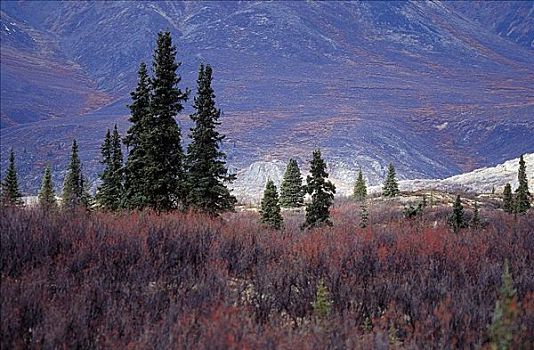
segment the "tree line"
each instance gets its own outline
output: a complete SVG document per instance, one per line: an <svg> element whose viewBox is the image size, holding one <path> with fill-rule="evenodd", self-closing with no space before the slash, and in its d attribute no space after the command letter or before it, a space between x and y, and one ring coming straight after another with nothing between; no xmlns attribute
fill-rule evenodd
<svg viewBox="0 0 534 350"><path fill-rule="evenodd" d="M235 174L230 174L226 165L226 154L220 149L225 136L218 131L220 111L215 104L215 94L212 86L213 70L209 64L201 64L198 73L196 94L193 105L195 112L189 116L194 124L189 133L190 142L185 152L182 147L182 131L175 119L189 97L191 91L178 88L181 78L177 71L182 63L176 61L176 50L169 32L159 32L152 62L152 77L144 61L139 65L137 87L131 94L130 119L131 124L123 139L119 133L116 124L112 132L108 129L101 147L101 162L104 168L99 175L100 181L94 200L89 194L88 182L83 173L76 140L72 142L70 161L64 182L61 203L64 208L85 207L95 206L106 211L151 209L159 212L174 210L193 210L215 215L225 211L233 210L237 201L226 186L235 180ZM291 208L306 206L306 218L302 228L310 228L323 225L331 225L330 212L336 188L328 179L327 164L318 148L313 153L305 186L297 161L290 158L280 188L280 196L273 180L267 182L261 203L261 221L271 228L279 229L283 223L280 207ZM519 186L513 196L510 184L506 184L503 193L503 209L509 213L523 213L531 207L524 159L521 155L518 172ZM2 184L2 204L7 205L22 205L22 196L18 188L14 154L11 150L6 176ZM41 207L50 209L58 206L53 188L50 164L45 170L38 198ZM353 190L353 197L361 202L360 227L366 227L368 215L366 203L367 187L363 174L360 168ZM394 165L389 163L382 193L384 197L394 197L400 194ZM463 220L461 200L458 195L450 221L455 231L466 224ZM405 207L405 217L412 218L420 214L426 203L426 199L416 207ZM123 144L128 152L125 161L122 149ZM304 195L309 195L310 201L304 203ZM478 219L478 207L474 216Z"/></svg>

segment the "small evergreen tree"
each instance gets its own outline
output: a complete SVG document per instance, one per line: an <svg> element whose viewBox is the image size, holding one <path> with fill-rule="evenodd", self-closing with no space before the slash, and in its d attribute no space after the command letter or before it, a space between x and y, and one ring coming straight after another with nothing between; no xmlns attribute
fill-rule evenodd
<svg viewBox="0 0 534 350"><path fill-rule="evenodd" d="M396 179L396 172L394 167L392 163L390 163L388 167L388 170L386 179L383 188L383 196L386 197L394 197L400 194L399 188L398 187L398 183Z"/></svg>
<svg viewBox="0 0 534 350"><path fill-rule="evenodd" d="M38 195L38 199L40 207L46 210L51 210L57 208L57 201L55 196L55 192L54 192L50 165L47 165L44 174L42 181L41 188Z"/></svg>
<svg viewBox="0 0 534 350"><path fill-rule="evenodd" d="M306 218L302 228L311 228L323 225L332 225L330 218L330 207L333 203L335 191L335 186L328 180L328 174L326 171L326 162L322 159L320 150L318 149L313 152L313 156L311 161L310 174L307 178L307 185L306 187L307 193L311 195L311 202L306 205Z"/></svg>
<svg viewBox="0 0 534 350"><path fill-rule="evenodd" d="M315 300L312 304L313 309L315 314L319 319L323 319L329 315L331 310L332 302L330 298L330 294L323 280L321 279L317 287L316 295Z"/></svg>
<svg viewBox="0 0 534 350"><path fill-rule="evenodd" d="M474 228L475 229L479 229L481 226L481 221L479 215L479 210L477 201L475 201L474 206L473 215L470 222L470 227Z"/></svg>
<svg viewBox="0 0 534 350"><path fill-rule="evenodd" d="M504 188L503 193L503 209L506 213L510 213L510 214L514 212L514 201L512 193L511 184L507 183Z"/></svg>
<svg viewBox="0 0 534 350"><path fill-rule="evenodd" d="M358 175L353 191L353 195L356 200L358 201L362 201L366 199L367 195L367 188L366 183L363 177L363 175L361 170L360 168Z"/></svg>
<svg viewBox="0 0 534 350"><path fill-rule="evenodd" d="M500 288L498 298L496 302L491 324L489 330L492 349L501 350L506 350L511 349L511 345L513 338L513 334L518 307L515 288L513 286L513 282L512 277L509 271L508 260L505 260L502 276L502 287Z"/></svg>
<svg viewBox="0 0 534 350"><path fill-rule="evenodd" d="M261 201L261 207L260 212L261 218L261 222L271 228L276 229L280 229L283 222L283 220L279 203L277 189L273 181L268 179L265 189L263 197Z"/></svg>
<svg viewBox="0 0 534 350"><path fill-rule="evenodd" d="M290 208L299 207L303 205L304 201L304 194L305 192L302 183L302 179L301 172L298 165L297 161L294 159L290 159L286 168L281 185L280 190L280 203L282 207Z"/></svg>
<svg viewBox="0 0 534 350"><path fill-rule="evenodd" d="M15 163L15 154L12 148L9 155L9 161L5 177L1 185L2 192L1 199L1 204L4 206L21 206L24 204L22 199L22 195L19 189L18 180Z"/></svg>
<svg viewBox="0 0 534 350"><path fill-rule="evenodd" d="M146 176L151 166L151 161L148 156L149 140L149 133L154 127L155 122L150 110L150 79L147 73L147 69L145 64L141 63L138 73L138 84L136 90L131 93L132 103L128 106L130 110L130 118L129 120L132 124L128 130L124 139L124 143L128 151L128 155L124 170L124 194L123 198L125 207L131 209L142 209L149 206L149 187Z"/></svg>
<svg viewBox="0 0 534 350"><path fill-rule="evenodd" d="M515 208L517 213L523 213L527 211L531 206L530 199L531 195L528 188L528 182L526 172L526 167L523 155L521 155L519 160L518 179L519 186L516 190L515 201Z"/></svg>
<svg viewBox="0 0 534 350"><path fill-rule="evenodd" d="M360 218L359 227L362 228L366 228L368 224L368 216L369 216L366 203L364 199L361 203L360 210Z"/></svg>
<svg viewBox="0 0 534 350"><path fill-rule="evenodd" d="M80 205L87 205L87 196L85 186L86 182L82 174L81 162L78 155L78 147L75 139L73 141L71 151L70 161L64 182L62 198L62 205L67 208L73 208Z"/></svg>
<svg viewBox="0 0 534 350"><path fill-rule="evenodd" d="M418 217L422 216L423 210L423 203L420 203L416 206L415 206L411 204L406 207L404 207L403 214L406 219L415 219Z"/></svg>
<svg viewBox="0 0 534 350"><path fill-rule="evenodd" d="M208 65L200 65L197 83L198 90L194 105L196 112L190 116L195 124L190 133L191 141L187 149L186 167L187 173L187 204L194 209L214 215L227 210L233 210L237 201L225 184L235 180L235 175L229 174L226 165L226 154L220 150L220 146L225 136L219 133L217 129L219 123L220 111L215 106L215 96L212 86L212 68Z"/></svg>
<svg viewBox="0 0 534 350"><path fill-rule="evenodd" d="M452 227L454 232L457 233L461 228L465 228L466 227L466 223L464 217L463 205L461 204L461 200L460 195L457 195L455 202L453 206L453 211L449 217L448 220L449 225Z"/></svg>

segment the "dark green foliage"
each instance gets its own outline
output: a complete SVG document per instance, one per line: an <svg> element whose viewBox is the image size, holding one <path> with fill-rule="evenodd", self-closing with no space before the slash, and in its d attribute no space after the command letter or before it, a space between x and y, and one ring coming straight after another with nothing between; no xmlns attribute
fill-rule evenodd
<svg viewBox="0 0 534 350"><path fill-rule="evenodd" d="M292 208L303 206L305 190L302 184L302 179L301 172L298 165L297 161L294 159L290 159L285 171L283 179L281 184L280 191L280 203L282 207Z"/></svg>
<svg viewBox="0 0 534 350"><path fill-rule="evenodd" d="M169 32L159 32L153 59L154 78L150 79L147 74L145 64L140 64L138 85L136 91L132 93L132 103L129 107L131 112L130 120L132 124L125 138L125 143L129 149L129 153L125 171L125 206L132 209L141 209L146 207L159 211L165 211L177 208L185 203L185 175L183 167L184 156L181 144L181 131L175 119L176 115L183 110L183 104L187 99L188 91L182 92L177 86L181 79L176 72L181 63L176 63L176 49L173 45Z"/></svg>
<svg viewBox="0 0 534 350"><path fill-rule="evenodd" d="M528 182L526 172L526 167L523 155L521 155L519 163L518 176L518 182L519 184L516 190L515 201L515 208L517 213L523 213L527 211L531 206L530 199L531 195L528 188Z"/></svg>
<svg viewBox="0 0 534 350"><path fill-rule="evenodd" d="M267 226L274 229L280 229L283 222L283 220L279 203L277 189L273 181L268 179L265 189L261 203L260 213L261 217L261 222Z"/></svg>
<svg viewBox="0 0 534 350"><path fill-rule="evenodd" d="M154 125L154 119L150 112L150 80L147 73L146 65L141 63L138 73L138 84L135 91L131 93L132 102L129 106L130 112L130 121L132 124L128 130L124 142L129 152L124 169L124 207L131 209L141 209L149 205L148 201L149 197L146 172L150 165L148 157L148 134Z"/></svg>
<svg viewBox="0 0 534 350"><path fill-rule="evenodd" d="M398 183L396 179L396 172L394 167L392 163L390 163L388 167L388 170L386 179L383 188L383 196L386 197L394 197L400 194L399 188L398 187Z"/></svg>
<svg viewBox="0 0 534 350"><path fill-rule="evenodd" d="M55 192L54 192L50 165L47 165L44 174L42 181L41 187L38 195L38 199L40 207L46 210L49 210L57 208L57 201L55 196Z"/></svg>
<svg viewBox="0 0 534 350"><path fill-rule="evenodd" d="M119 209L122 205L123 183L123 177L121 140L116 124L113 131L113 135L111 135L109 130L107 131L104 142L101 149L102 158L101 162L105 167L102 173L100 174L101 184L97 190L96 199L98 206L105 210L114 211Z"/></svg>
<svg viewBox="0 0 534 350"><path fill-rule="evenodd" d="M1 204L7 206L18 206L23 205L22 195L19 189L16 169L15 162L15 156L12 148L9 155L9 161L5 176L2 182L1 187L2 191L1 196Z"/></svg>
<svg viewBox="0 0 534 350"><path fill-rule="evenodd" d="M84 186L85 179L83 178L81 164L78 154L78 147L75 139L73 141L71 151L70 163L68 167L66 176L64 181L62 199L62 206L66 208L73 208L80 205L83 205L85 201Z"/></svg>
<svg viewBox="0 0 534 350"><path fill-rule="evenodd" d="M362 228L366 228L368 224L368 218L369 214L367 209L367 205L365 201L363 201L361 202L360 211L360 218L359 227Z"/></svg>
<svg viewBox="0 0 534 350"><path fill-rule="evenodd" d="M328 180L328 174L326 171L326 163L321 157L321 151L318 149L313 152L313 156L310 165L310 175L308 175L306 189L307 193L311 195L311 202L306 205L306 218L302 228L311 228L323 225L332 225L330 218L330 207L333 203L335 191L335 186Z"/></svg>
<svg viewBox="0 0 534 350"><path fill-rule="evenodd" d="M448 218L448 223L455 233L459 232L460 228L464 228L468 225L467 224L464 217L463 205L461 204L461 200L460 195L457 195L455 202L453 206L453 210L452 212Z"/></svg>
<svg viewBox="0 0 534 350"><path fill-rule="evenodd" d="M404 207L403 214L406 219L414 219L421 216L423 212L424 207L424 203L419 203L416 207L411 204L406 207Z"/></svg>
<svg viewBox="0 0 534 350"><path fill-rule="evenodd" d="M174 118L182 111L183 107L182 103L186 101L188 92L183 92L176 86L181 80L176 71L180 64L176 62L176 48L172 43L170 32L159 32L157 40L157 45L153 58L153 68L154 76L151 82L152 93L151 97L150 110L154 124L146 131L147 145L146 151L145 182L147 201L148 206L158 211L166 211L177 208L185 201L185 175L183 167L184 156L181 144L181 130Z"/></svg>
<svg viewBox="0 0 534 350"><path fill-rule="evenodd" d="M479 229L481 226L481 222L479 214L479 209L478 204L475 200L474 206L473 215L469 224L469 226L475 229Z"/></svg>
<svg viewBox="0 0 534 350"><path fill-rule="evenodd" d="M363 177L363 175L361 170L360 168L358 175L353 191L353 195L356 200L360 201L364 200L367 196L367 188L366 183Z"/></svg>
<svg viewBox="0 0 534 350"><path fill-rule="evenodd" d="M504 188L503 193L503 210L508 213L513 213L514 211L514 201L512 193L511 184L507 183Z"/></svg>
<svg viewBox="0 0 534 350"><path fill-rule="evenodd" d="M190 116L195 124L190 133L191 142L188 146L186 159L187 181L187 205L193 209L212 214L217 214L224 211L233 210L237 201L230 193L225 183L229 183L235 179L235 175L228 174L226 166L226 154L220 150L220 146L225 136L220 134L217 130L219 123L220 111L215 106L215 96L212 86L212 67L201 65L197 81L198 89L194 105L196 112Z"/></svg>
<svg viewBox="0 0 534 350"><path fill-rule="evenodd" d="M513 333L515 326L515 321L518 311L516 293L513 283L512 277L509 270L508 260L505 260L502 276L502 283L496 303L492 318L492 322L489 328L491 343L491 349L504 350L511 349L511 346L514 334Z"/></svg>

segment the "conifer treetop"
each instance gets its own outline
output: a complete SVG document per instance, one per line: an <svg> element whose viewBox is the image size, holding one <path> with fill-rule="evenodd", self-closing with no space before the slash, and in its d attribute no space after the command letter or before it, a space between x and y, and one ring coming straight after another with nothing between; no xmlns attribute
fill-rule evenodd
<svg viewBox="0 0 534 350"><path fill-rule="evenodd" d="M19 189L18 180L15 163L15 154L12 148L10 149L8 165L4 179L1 185L1 201L2 205L13 206L19 206L23 205L22 195Z"/></svg>
<svg viewBox="0 0 534 350"><path fill-rule="evenodd" d="M292 158L289 161L284 174L280 189L280 203L282 207L299 207L303 205L304 199L305 189L302 184L303 180L297 161Z"/></svg>

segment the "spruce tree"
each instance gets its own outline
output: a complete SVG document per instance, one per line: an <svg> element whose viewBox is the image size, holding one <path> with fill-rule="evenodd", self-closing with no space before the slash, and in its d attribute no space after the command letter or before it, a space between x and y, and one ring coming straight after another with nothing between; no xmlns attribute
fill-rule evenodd
<svg viewBox="0 0 534 350"><path fill-rule="evenodd" d="M457 195L455 202L453 206L453 211L449 217L448 220L449 226L451 226L454 232L457 233L461 228L465 228L466 227L466 223L464 217L463 205L461 204L461 200L460 195Z"/></svg>
<svg viewBox="0 0 534 350"><path fill-rule="evenodd" d="M123 179L121 140L116 125L115 125L112 136L108 128L101 150L102 158L101 162L104 166L104 171L99 175L102 182L97 191L96 199L97 203L102 209L112 211L118 210L121 206L122 202L123 185L122 184Z"/></svg>
<svg viewBox="0 0 534 350"><path fill-rule="evenodd" d="M124 178L123 155L121 145L121 137L119 133L116 124L114 128L111 141L112 150L112 154L111 163L113 172L112 175L112 193L114 199L112 209L116 210L122 207L124 203L124 197L123 199L124 189Z"/></svg>
<svg viewBox="0 0 534 350"><path fill-rule="evenodd" d="M98 206L104 209L109 209L110 196L109 194L110 190L111 166L111 137L110 130L108 129L105 136L104 141L101 147L101 162L104 166L103 172L99 175L101 182L97 189L97 192L95 198Z"/></svg>
<svg viewBox="0 0 534 350"><path fill-rule="evenodd" d="M124 143L128 151L128 155L124 170L124 207L131 209L142 209L149 206L149 187L147 183L147 170L150 166L148 155L149 139L148 135L154 126L154 119L151 114L150 107L150 81L145 63L141 63L138 73L138 84L136 90L131 93L132 103L128 106L130 110L130 116L129 120L132 124L128 130L124 139Z"/></svg>
<svg viewBox="0 0 534 350"><path fill-rule="evenodd" d="M299 207L303 205L304 201L304 189L302 183L303 179L297 161L294 159L290 159L286 168L281 185L280 190L280 203L282 207L291 208Z"/></svg>
<svg viewBox="0 0 534 350"><path fill-rule="evenodd" d="M44 174L42 181L41 187L38 195L38 199L40 207L46 210L49 210L57 208L57 201L55 196L55 192L54 192L50 165L47 165Z"/></svg>
<svg viewBox="0 0 534 350"><path fill-rule="evenodd" d="M323 280L321 279L318 284L317 287L315 299L312 305L315 314L319 319L323 319L329 315L331 311L332 303L328 289L325 284Z"/></svg>
<svg viewBox="0 0 534 350"><path fill-rule="evenodd" d="M318 149L313 152L313 156L310 165L310 175L308 175L306 189L307 193L311 195L311 202L306 205L306 218L302 228L311 228L323 225L331 225L329 208L333 203L335 191L335 187L331 182L327 180L328 174L326 171L326 162L322 159L320 150Z"/></svg>
<svg viewBox="0 0 534 350"><path fill-rule="evenodd" d="M85 185L85 180L82 174L81 162L78 155L78 148L76 140L74 139L72 144L70 161L64 182L62 198L62 204L65 208L69 208L71 209L77 206L83 205L87 205L87 197Z"/></svg>
<svg viewBox="0 0 534 350"><path fill-rule="evenodd" d="M19 189L18 180L15 163L15 154L12 148L10 151L8 165L4 179L1 185L2 192L1 197L1 204L5 206L19 206L23 205L22 195Z"/></svg>
<svg viewBox="0 0 534 350"><path fill-rule="evenodd" d="M367 195L367 187L361 170L360 168L358 175L353 191L353 194L354 198L358 201L362 201L366 199Z"/></svg>
<svg viewBox="0 0 534 350"><path fill-rule="evenodd" d="M279 203L278 195L276 186L272 180L268 180L265 189L261 203L260 216L261 214L261 222L267 226L274 229L280 229L283 222L283 220Z"/></svg>
<svg viewBox="0 0 534 350"><path fill-rule="evenodd" d="M212 86L212 68L208 65L201 65L197 81L198 87L197 95L194 100L195 113L190 116L194 124L190 134L191 142L188 146L186 159L187 181L187 205L196 210L215 215L221 212L234 209L236 198L232 196L226 184L234 180L236 175L229 174L226 165L226 154L220 150L221 143L225 137L216 130L219 125L220 110L215 107L215 95Z"/></svg>
<svg viewBox="0 0 534 350"><path fill-rule="evenodd" d="M503 268L502 279L502 285L499 292L492 318L492 322L489 328L491 349L507 350L511 348L516 319L519 310L516 295L516 291L513 285L513 280L509 270L508 260L505 260Z"/></svg>
<svg viewBox="0 0 534 350"><path fill-rule="evenodd" d="M394 167L392 163L390 163L388 167L387 177L386 178L383 189L383 196L386 197L394 197L400 194L397 181L396 178L396 172Z"/></svg>
<svg viewBox="0 0 534 350"><path fill-rule="evenodd" d="M473 216L470 222L470 227L471 227L475 229L479 229L481 226L481 222L479 214L479 210L478 203L475 201L474 205Z"/></svg>
<svg viewBox="0 0 534 350"><path fill-rule="evenodd" d="M531 206L530 199L531 195L528 188L528 182L526 172L526 167L523 155L521 155L519 160L518 179L519 186L516 190L515 201L515 208L517 213L523 213L527 211Z"/></svg>
<svg viewBox="0 0 534 350"><path fill-rule="evenodd" d="M159 32L157 40L157 45L153 58L153 68L154 76L151 82L152 96L151 94L150 108L153 124L145 131L147 140L146 150L147 154L144 175L145 196L149 197L146 204L157 211L167 211L177 208L184 203L186 195L185 184L185 175L183 167L184 156L181 144L181 130L174 118L183 110L183 104L187 99L188 91L182 92L177 86L182 79L176 72L181 63L176 63L176 48L172 43L170 32Z"/></svg>
<svg viewBox="0 0 534 350"><path fill-rule="evenodd" d="M506 213L510 213L510 214L514 212L514 201L512 193L511 184L507 183L504 188L503 193L503 209Z"/></svg>

